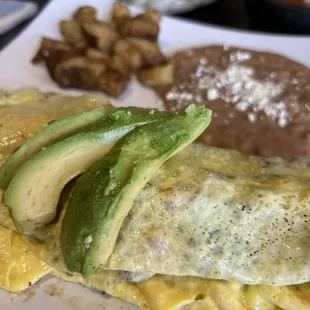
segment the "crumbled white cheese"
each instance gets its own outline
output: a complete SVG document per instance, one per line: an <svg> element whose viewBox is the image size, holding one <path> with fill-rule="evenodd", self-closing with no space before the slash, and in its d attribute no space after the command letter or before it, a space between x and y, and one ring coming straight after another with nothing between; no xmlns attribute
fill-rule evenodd
<svg viewBox="0 0 310 310"><path fill-rule="evenodd" d="M253 113L248 113L248 119L251 123L255 123L256 121L256 115Z"/></svg>
<svg viewBox="0 0 310 310"><path fill-rule="evenodd" d="M228 67L223 71L209 64L206 58L201 58L195 73L191 75L189 80L185 83L171 89L166 95L166 101L175 101L173 109L177 110L191 103L203 103L205 99L210 101L220 99L229 104L233 104L236 110L242 112L246 112L248 116L248 120L253 123L260 119L263 119L263 114L275 122L281 127L285 127L291 119L288 107L295 103L291 99L286 102L280 100L279 97L283 94L284 88L284 84L274 81L277 76L277 72L271 72L268 78L262 81L256 79L254 69L241 63L251 58L251 52L236 51L229 56L228 63ZM298 79L292 78L291 82L293 85L298 84Z"/></svg>
<svg viewBox="0 0 310 310"><path fill-rule="evenodd" d="M247 60L251 58L251 54L249 52L237 51L238 52L231 53L230 57L230 61L233 62L237 61L241 62Z"/></svg>
<svg viewBox="0 0 310 310"><path fill-rule="evenodd" d="M293 85L297 85L299 82L300 81L296 78L293 78L291 82Z"/></svg>
<svg viewBox="0 0 310 310"><path fill-rule="evenodd" d="M219 93L217 89L213 88L209 89L208 88L207 95L207 99L211 101L213 100L217 100L215 99L219 98Z"/></svg>
<svg viewBox="0 0 310 310"><path fill-rule="evenodd" d="M242 111L246 111L248 109L249 105L249 103L241 101L237 103L236 106L237 110Z"/></svg>
<svg viewBox="0 0 310 310"><path fill-rule="evenodd" d="M174 100L178 99L190 101L191 99L192 101L194 97L193 94L190 93L185 91L180 93L176 91L171 90L166 96L166 99L169 100Z"/></svg>
<svg viewBox="0 0 310 310"><path fill-rule="evenodd" d="M201 65L206 65L207 63L207 59L203 58L202 57L199 61Z"/></svg>
<svg viewBox="0 0 310 310"><path fill-rule="evenodd" d="M238 111L251 113L249 117L249 122L254 122L257 118L255 114L260 111L276 122L281 127L286 126L290 118L288 110L288 103L278 101L277 97L283 93L283 85L270 81L260 81L255 79L255 74L254 69L241 64L241 62L251 58L251 54L244 52L236 52L231 54L228 67L224 72L212 66L207 66L207 61L203 58L200 60L199 65L195 73L192 77L190 84L183 87L182 92L175 88L168 92L166 96L167 101L172 100L176 100L176 108L181 107L184 102L194 101L197 103L203 102L199 97L200 90L206 90L206 99L211 101L220 98L227 103L234 104ZM277 73L271 72L270 77L275 77Z"/></svg>

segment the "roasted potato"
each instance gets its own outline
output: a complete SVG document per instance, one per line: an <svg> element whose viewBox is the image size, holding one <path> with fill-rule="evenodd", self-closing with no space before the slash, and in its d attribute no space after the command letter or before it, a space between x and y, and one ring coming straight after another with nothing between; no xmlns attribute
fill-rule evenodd
<svg viewBox="0 0 310 310"><path fill-rule="evenodd" d="M112 50L114 45L119 38L119 36L116 31L113 30L109 27L104 24L106 23L94 22L92 23L87 23L83 25L83 27L84 33L90 45L95 47L102 52L109 54Z"/></svg>
<svg viewBox="0 0 310 310"><path fill-rule="evenodd" d="M98 21L98 20L95 22L103 27L106 27L115 32L117 32L117 29L115 24L103 21Z"/></svg>
<svg viewBox="0 0 310 310"><path fill-rule="evenodd" d="M60 30L66 42L71 45L75 47L86 47L87 43L85 38L83 35L82 29L80 25L76 21L68 20L64 20L60 22Z"/></svg>
<svg viewBox="0 0 310 310"><path fill-rule="evenodd" d="M174 68L173 64L169 63L168 64L161 66L155 67L148 69L142 70L136 74L138 79L141 83L150 87L154 87L168 85L172 84L174 79Z"/></svg>
<svg viewBox="0 0 310 310"><path fill-rule="evenodd" d="M66 43L65 43L61 41L44 37L41 39L41 43L39 48L32 60L32 63L38 63L42 62L47 58L51 55L50 54L56 51L69 51L72 47Z"/></svg>
<svg viewBox="0 0 310 310"><path fill-rule="evenodd" d="M111 58L106 54L97 49L93 48L88 48L86 52L86 57L90 59L95 60L103 61L108 63L111 62Z"/></svg>
<svg viewBox="0 0 310 310"><path fill-rule="evenodd" d="M63 61L57 64L54 70L53 76L56 82L62 87L70 87L88 89L95 89L98 77L104 72L106 66L98 63L94 64L85 57L73 57L73 58Z"/></svg>
<svg viewBox="0 0 310 310"><path fill-rule="evenodd" d="M159 26L161 20L161 16L159 12L157 10L150 8L149 8L142 14L137 15L134 19L137 20L141 20L153 23L154 24Z"/></svg>
<svg viewBox="0 0 310 310"><path fill-rule="evenodd" d="M137 71L141 69L143 64L143 60L142 55L138 49L132 45L125 39L116 42L114 49L114 54L118 55L124 59L128 65L131 71Z"/></svg>
<svg viewBox="0 0 310 310"><path fill-rule="evenodd" d="M114 2L112 8L112 20L116 25L118 27L125 22L131 19L131 15L129 9L125 6L117 2Z"/></svg>
<svg viewBox="0 0 310 310"><path fill-rule="evenodd" d="M170 65L166 65L166 60L159 48L157 41L159 32L160 14L155 9L148 9L142 14L132 17L128 8L120 3L114 3L112 11L112 22L97 21L97 11L94 7L88 6L80 7L73 15L73 20L64 20L60 22L60 31L65 42L46 38L42 38L41 45L32 61L34 63L44 62L51 77L57 82L60 87L69 88L69 87L92 90L101 90L112 96L118 96L126 87L130 79L131 73L136 73L143 84L155 87L165 87L173 77L173 69Z"/></svg>
<svg viewBox="0 0 310 310"><path fill-rule="evenodd" d="M142 67L144 68L156 66L163 64L166 60L164 56L160 50L158 44L155 42L149 41L144 39L136 38L127 38L126 41L133 46L138 49L141 55L142 55L143 61Z"/></svg>
<svg viewBox="0 0 310 310"><path fill-rule="evenodd" d="M49 57L45 58L45 63L50 75L54 80L54 72L57 65L62 62L70 59L76 57L80 57L84 55L84 50L70 48L72 49L66 50L62 50L54 51L49 54Z"/></svg>
<svg viewBox="0 0 310 310"><path fill-rule="evenodd" d="M125 76L119 72L112 70L107 70L102 73L97 80L97 88L101 90L108 94L108 95L116 97L120 95L124 90L127 86L129 81L129 75Z"/></svg>
<svg viewBox="0 0 310 310"><path fill-rule="evenodd" d="M73 19L81 25L85 24L86 23L91 23L95 21L97 17L97 11L94 7L88 6L82 6L84 7L80 7L75 13L74 12Z"/></svg>
<svg viewBox="0 0 310 310"><path fill-rule="evenodd" d="M124 37L133 37L142 38L150 40L157 40L157 39L159 32L159 26L151 22L143 20L135 19L131 19L131 20L124 22L120 25L118 29L121 36Z"/></svg>
<svg viewBox="0 0 310 310"><path fill-rule="evenodd" d="M125 76L129 76L130 74L130 70L129 65L124 58L117 54L115 54L112 58L110 64L110 68L114 71L116 71L120 73Z"/></svg>

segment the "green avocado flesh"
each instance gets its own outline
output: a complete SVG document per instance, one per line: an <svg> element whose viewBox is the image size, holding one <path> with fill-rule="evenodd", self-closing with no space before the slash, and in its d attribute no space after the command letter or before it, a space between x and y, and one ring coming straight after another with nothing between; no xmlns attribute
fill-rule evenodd
<svg viewBox="0 0 310 310"><path fill-rule="evenodd" d="M51 222L55 219L57 212L57 204L62 190L68 182L88 169L92 164L105 156L112 148L119 139L137 127L171 117L172 113L154 111L151 115L149 110L130 108L120 110L111 108L107 112L106 118L101 123L91 127L89 131L81 132L64 139L42 149L42 150L33 156L20 167L14 175L4 194L4 202L9 208L15 223L19 231L25 234L35 235L35 232L40 228Z"/></svg>
<svg viewBox="0 0 310 310"><path fill-rule="evenodd" d="M71 272L80 272L85 278L97 269L103 267L112 252L123 221L127 215L138 193L142 189L164 162L198 137L207 127L211 119L211 114L209 110L190 105L184 114L176 114L172 119L164 120L137 128L122 138L104 158L94 164L80 177L75 186L70 197L62 225L60 240L65 261L68 268Z"/></svg>
<svg viewBox="0 0 310 310"><path fill-rule="evenodd" d="M73 114L68 117L52 122L35 135L16 151L5 163L0 170L0 188L5 189L8 185L18 168L31 157L40 151L42 147L55 142L60 139L64 138L84 129L86 127L95 122L100 121L106 117L107 113L107 108L98 108L86 112Z"/></svg>

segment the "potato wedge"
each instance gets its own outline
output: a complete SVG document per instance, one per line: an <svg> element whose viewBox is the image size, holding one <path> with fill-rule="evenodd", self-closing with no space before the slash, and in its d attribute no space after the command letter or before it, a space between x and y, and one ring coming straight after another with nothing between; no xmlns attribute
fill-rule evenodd
<svg viewBox="0 0 310 310"><path fill-rule="evenodd" d="M111 58L106 54L97 49L93 48L88 48L86 52L86 57L89 59L103 61L107 63L109 63L111 62Z"/></svg>
<svg viewBox="0 0 310 310"><path fill-rule="evenodd" d="M83 34L81 26L76 21L70 20L64 20L60 22L60 30L66 42L71 45L77 47L86 47L87 42Z"/></svg>
<svg viewBox="0 0 310 310"><path fill-rule="evenodd" d="M98 22L95 22L91 23L87 23L83 25L83 27L84 33L88 41L91 46L95 47L102 52L109 54L112 50L114 45L119 38L119 36L116 31L114 31L109 27L105 25L105 23Z"/></svg>
<svg viewBox="0 0 310 310"><path fill-rule="evenodd" d="M127 76L123 75L119 72L111 70L107 70L102 73L97 80L96 84L97 88L103 91L107 94L111 96L116 97L118 96L124 91L128 84L129 80L129 75Z"/></svg>
<svg viewBox="0 0 310 310"><path fill-rule="evenodd" d="M114 55L113 56L111 60L110 67L113 71L114 71L118 72L125 76L129 76L130 75L130 71L129 66L125 59L120 56L121 55L116 54Z"/></svg>
<svg viewBox="0 0 310 310"><path fill-rule="evenodd" d="M45 64L51 77L54 78L54 72L57 65L62 62L70 59L75 57L79 57L83 56L84 52L83 50L70 48L72 49L68 50L64 50L54 51L48 55L50 56L46 58L45 59Z"/></svg>
<svg viewBox="0 0 310 310"><path fill-rule="evenodd" d="M97 20L96 22L97 24L103 26L101 27L106 27L115 32L117 32L117 28L115 24L113 23L102 21Z"/></svg>
<svg viewBox="0 0 310 310"><path fill-rule="evenodd" d="M132 19L121 24L118 29L121 36L124 37L133 37L144 38L150 40L157 40L157 39L159 32L159 26L151 22L143 20L136 19Z"/></svg>
<svg viewBox="0 0 310 310"><path fill-rule="evenodd" d="M143 58L139 50L128 42L126 41L128 40L124 39L122 40L117 41L114 47L114 52L117 56L118 55L124 59L128 65L131 71L137 71L141 69L143 64Z"/></svg>
<svg viewBox="0 0 310 310"><path fill-rule="evenodd" d="M43 37L41 40L40 46L32 60L32 63L38 63L42 62L47 58L51 55L50 54L56 51L69 51L72 47L66 43L61 41Z"/></svg>
<svg viewBox="0 0 310 310"><path fill-rule="evenodd" d="M70 59L63 61L57 64L54 70L53 79L62 87L70 87L88 89L94 89L97 80L100 75L105 70L105 66L97 63L95 64L91 63L86 57L75 57Z"/></svg>
<svg viewBox="0 0 310 310"><path fill-rule="evenodd" d="M159 12L157 10L150 8L149 8L142 14L137 15L134 19L137 20L142 20L153 23L153 24L158 25L159 25L161 20L161 16Z"/></svg>
<svg viewBox="0 0 310 310"><path fill-rule="evenodd" d="M137 73L140 80L147 85L160 85L157 87L165 87L169 80L170 68L165 66L166 60L157 43L159 31L159 25L161 18L159 12L153 9L148 9L142 14L132 17L129 10L125 5L115 2L112 8L111 22L97 20L97 10L91 6L82 6L75 11L72 20L60 20L60 30L65 42L46 38L42 38L40 47L32 60L33 63L44 62L50 75L61 87L97 90L101 90L112 96L118 96L126 88L132 73ZM151 67L156 67L152 72Z"/></svg>
<svg viewBox="0 0 310 310"><path fill-rule="evenodd" d="M168 64L161 66L155 67L148 69L142 70L136 74L138 79L141 83L150 87L154 87L168 85L172 84L174 80L174 68L173 64L169 63Z"/></svg>
<svg viewBox="0 0 310 310"><path fill-rule="evenodd" d="M114 2L112 8L112 20L116 25L118 27L125 22L131 19L131 15L129 10L126 6L121 4L117 2Z"/></svg>
<svg viewBox="0 0 310 310"><path fill-rule="evenodd" d="M143 63L142 67L144 68L162 65L166 62L166 60L164 56L160 50L158 44L155 42L139 38L127 38L126 40L133 46L138 49L143 58Z"/></svg>
<svg viewBox="0 0 310 310"><path fill-rule="evenodd" d="M73 15L73 19L77 22L82 25L86 23L91 23L95 21L97 17L97 11L94 7L90 6L81 6Z"/></svg>

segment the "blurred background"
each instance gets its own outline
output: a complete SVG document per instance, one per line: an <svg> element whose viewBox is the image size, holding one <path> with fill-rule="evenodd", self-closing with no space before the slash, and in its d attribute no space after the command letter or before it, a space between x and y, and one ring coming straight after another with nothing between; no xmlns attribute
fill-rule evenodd
<svg viewBox="0 0 310 310"><path fill-rule="evenodd" d="M121 0L126 4L133 4L145 7L152 6L163 11L164 14L181 17L189 20L207 23L219 26L235 28L245 30L273 33L298 34L310 34L310 0ZM9 30L4 32L0 36L0 50L17 36L32 19L42 10L49 0L32 0L33 4L36 6L21 23ZM4 19L7 12L1 4L10 2L12 0L0 0L0 18ZM18 0L25 3L27 1Z"/></svg>

